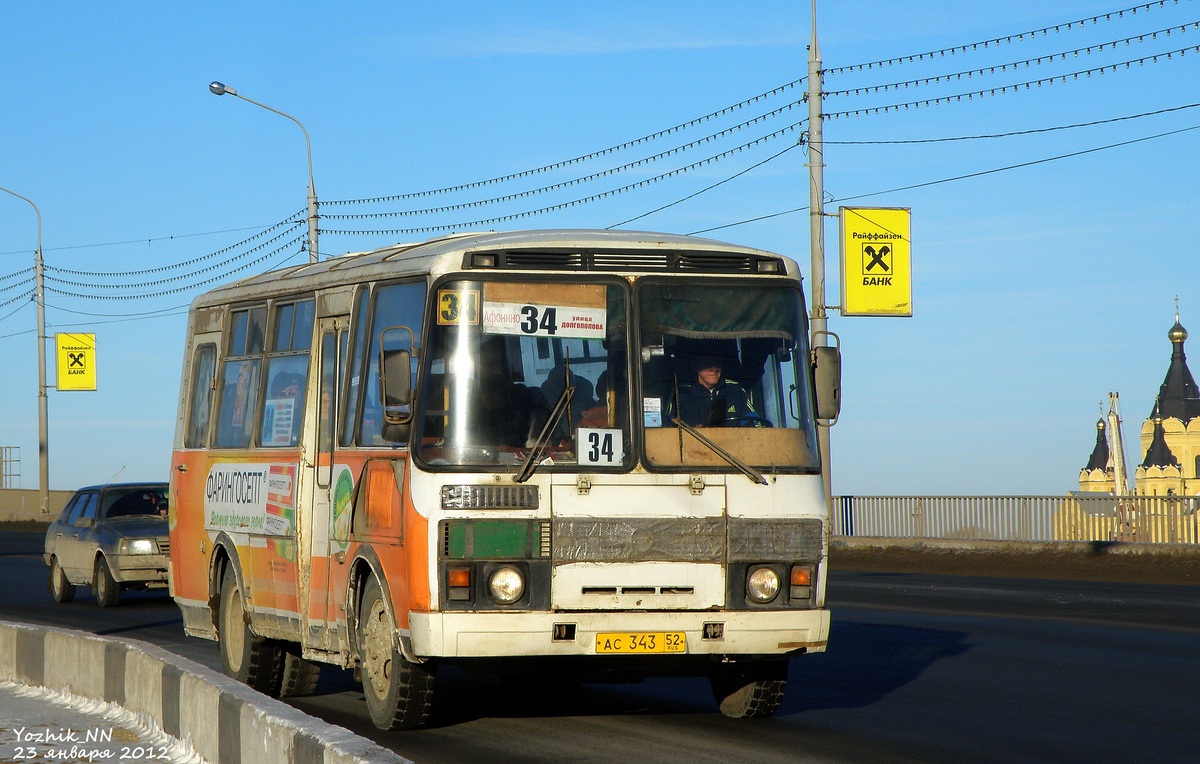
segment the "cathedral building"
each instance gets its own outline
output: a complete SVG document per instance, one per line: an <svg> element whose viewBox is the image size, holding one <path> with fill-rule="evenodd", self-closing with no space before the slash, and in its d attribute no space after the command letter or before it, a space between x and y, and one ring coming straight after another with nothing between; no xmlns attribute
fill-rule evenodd
<svg viewBox="0 0 1200 764"><path fill-rule="evenodd" d="M1170 363L1149 417L1142 423L1139 440L1140 450L1131 461L1135 466L1131 493L1140 496L1185 496L1200 495L1200 391L1187 365L1184 344L1188 336L1176 312L1176 320L1167 335L1172 347ZM1102 417L1097 424L1096 444L1086 465L1080 472L1079 487L1082 492L1113 492L1115 483L1112 452L1109 444L1112 440Z"/></svg>

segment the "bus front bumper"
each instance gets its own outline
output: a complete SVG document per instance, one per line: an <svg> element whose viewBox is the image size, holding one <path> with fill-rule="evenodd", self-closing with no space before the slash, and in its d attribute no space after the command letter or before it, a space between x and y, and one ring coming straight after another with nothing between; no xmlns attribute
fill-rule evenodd
<svg viewBox="0 0 1200 764"><path fill-rule="evenodd" d="M824 652L828 637L830 618L828 609L795 611L613 612L505 613L410 613L409 636L412 654L420 658L478 658L534 656L599 656L597 635L684 634L685 655L786 655L798 652Z"/></svg>

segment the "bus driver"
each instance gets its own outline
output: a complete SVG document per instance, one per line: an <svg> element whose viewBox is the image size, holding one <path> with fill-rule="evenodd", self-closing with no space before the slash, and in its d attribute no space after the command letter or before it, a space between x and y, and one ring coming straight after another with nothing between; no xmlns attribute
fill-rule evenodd
<svg viewBox="0 0 1200 764"><path fill-rule="evenodd" d="M691 365L697 376L696 384L681 385L678 392L680 417L684 423L694 426L725 426L736 423L743 418L756 413L748 394L740 384L723 376L723 363L720 357L709 355L696 358ZM674 409L673 401L668 401L667 411Z"/></svg>

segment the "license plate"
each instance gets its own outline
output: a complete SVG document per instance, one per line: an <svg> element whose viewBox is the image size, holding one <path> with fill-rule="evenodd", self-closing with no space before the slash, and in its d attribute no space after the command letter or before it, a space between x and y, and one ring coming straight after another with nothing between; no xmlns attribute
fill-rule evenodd
<svg viewBox="0 0 1200 764"><path fill-rule="evenodd" d="M611 632L596 634L596 654L686 653L686 635L682 632Z"/></svg>

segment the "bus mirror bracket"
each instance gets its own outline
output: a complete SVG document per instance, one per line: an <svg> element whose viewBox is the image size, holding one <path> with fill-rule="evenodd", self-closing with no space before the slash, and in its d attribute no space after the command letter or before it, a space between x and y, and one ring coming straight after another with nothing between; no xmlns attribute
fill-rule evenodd
<svg viewBox="0 0 1200 764"><path fill-rule="evenodd" d="M841 396L841 367L840 338L830 332L821 332L821 334L834 338L835 344L831 346L819 345L812 348L811 353L812 375L815 394L816 416L822 426L832 427L840 416Z"/></svg>
<svg viewBox="0 0 1200 764"><path fill-rule="evenodd" d="M411 328L406 326L393 326L382 330L380 337L380 390L385 421L390 424L407 424L412 418L411 408L413 380L411 366L415 354L415 336Z"/></svg>

